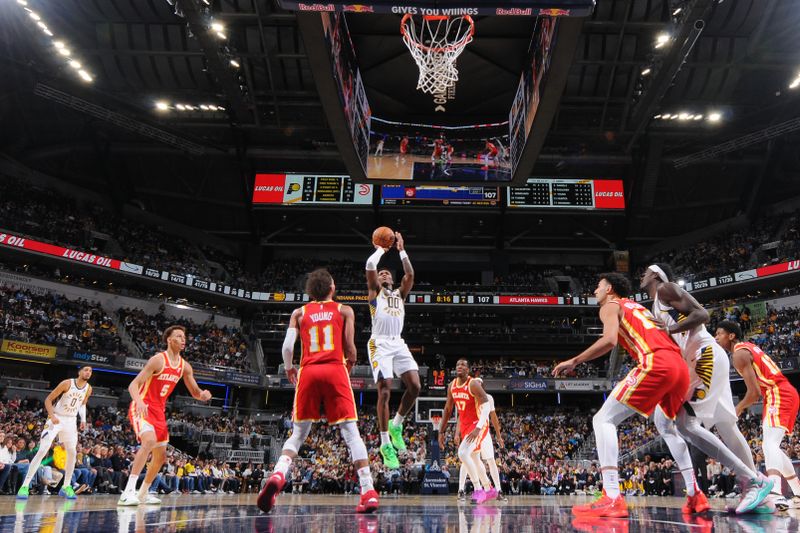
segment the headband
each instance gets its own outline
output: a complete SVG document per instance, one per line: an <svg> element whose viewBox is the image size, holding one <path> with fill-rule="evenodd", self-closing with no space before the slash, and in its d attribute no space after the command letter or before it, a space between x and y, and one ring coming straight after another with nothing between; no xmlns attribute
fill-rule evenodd
<svg viewBox="0 0 800 533"><path fill-rule="evenodd" d="M661 280L665 283L668 283L669 281L668 277L664 271L658 266L654 264L648 267L648 269L656 273Z"/></svg>

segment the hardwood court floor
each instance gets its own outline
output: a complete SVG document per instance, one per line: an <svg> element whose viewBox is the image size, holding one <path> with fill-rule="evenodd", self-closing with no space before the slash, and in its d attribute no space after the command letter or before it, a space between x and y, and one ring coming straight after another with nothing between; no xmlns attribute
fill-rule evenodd
<svg viewBox="0 0 800 533"><path fill-rule="evenodd" d="M439 533L562 532L575 531L614 533L641 532L710 532L777 533L800 531L800 511L795 510L771 515L731 516L724 511L724 500L712 500L713 511L701 516L683 517L680 510L683 498L627 498L631 512L629 519L577 519L569 513L572 505L588 501L589 497L548 497L526 496L510 497L508 503L492 502L481 506L459 503L455 496L385 496L376 515L355 515L356 496L281 495L273 512L266 516L254 506L255 495L228 495L164 496L162 506L141 506L137 508L116 508L117 496L85 496L69 502L57 496L33 496L26 502L18 502L11 496L0 497L0 532L101 533L155 532L206 533L261 532L334 533L344 532Z"/></svg>

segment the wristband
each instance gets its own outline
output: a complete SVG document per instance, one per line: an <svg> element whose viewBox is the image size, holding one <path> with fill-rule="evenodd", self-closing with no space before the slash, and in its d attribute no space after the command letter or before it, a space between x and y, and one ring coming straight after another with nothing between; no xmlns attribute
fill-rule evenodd
<svg viewBox="0 0 800 533"><path fill-rule="evenodd" d="M399 252L399 256L401 260L405 260L409 259L409 257L406 251L404 250L403 250Z"/></svg>

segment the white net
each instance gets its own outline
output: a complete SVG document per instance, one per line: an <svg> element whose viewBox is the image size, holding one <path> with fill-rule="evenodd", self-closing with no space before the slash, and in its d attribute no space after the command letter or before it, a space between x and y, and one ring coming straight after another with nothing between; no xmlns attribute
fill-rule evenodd
<svg viewBox="0 0 800 533"><path fill-rule="evenodd" d="M468 43L472 42L474 31L474 22L470 16L425 16L415 21L413 16L406 14L401 21L401 32L404 42L411 53L419 69L417 89L428 94L443 94L458 81L456 61Z"/></svg>

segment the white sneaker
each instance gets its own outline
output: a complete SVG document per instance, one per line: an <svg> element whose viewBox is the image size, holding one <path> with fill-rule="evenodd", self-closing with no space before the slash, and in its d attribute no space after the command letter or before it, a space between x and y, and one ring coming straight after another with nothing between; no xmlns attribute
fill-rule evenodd
<svg viewBox="0 0 800 533"><path fill-rule="evenodd" d="M150 493L145 494L147 495L139 495L138 498L142 504L151 505L158 505L162 503L161 499L157 498L154 494Z"/></svg>
<svg viewBox="0 0 800 533"><path fill-rule="evenodd" d="M119 506L137 506L141 503L139 499L135 493L127 493L123 492L117 504Z"/></svg>
<svg viewBox="0 0 800 533"><path fill-rule="evenodd" d="M774 494L773 492L770 496L777 510L781 511L785 511L791 507L791 505L787 499L782 495Z"/></svg>
<svg viewBox="0 0 800 533"><path fill-rule="evenodd" d="M194 490L190 493L195 494L201 494L201 492L197 490Z"/></svg>
<svg viewBox="0 0 800 533"><path fill-rule="evenodd" d="M792 508L796 509L800 509L800 496L796 495L794 496L793 496L791 500Z"/></svg>

